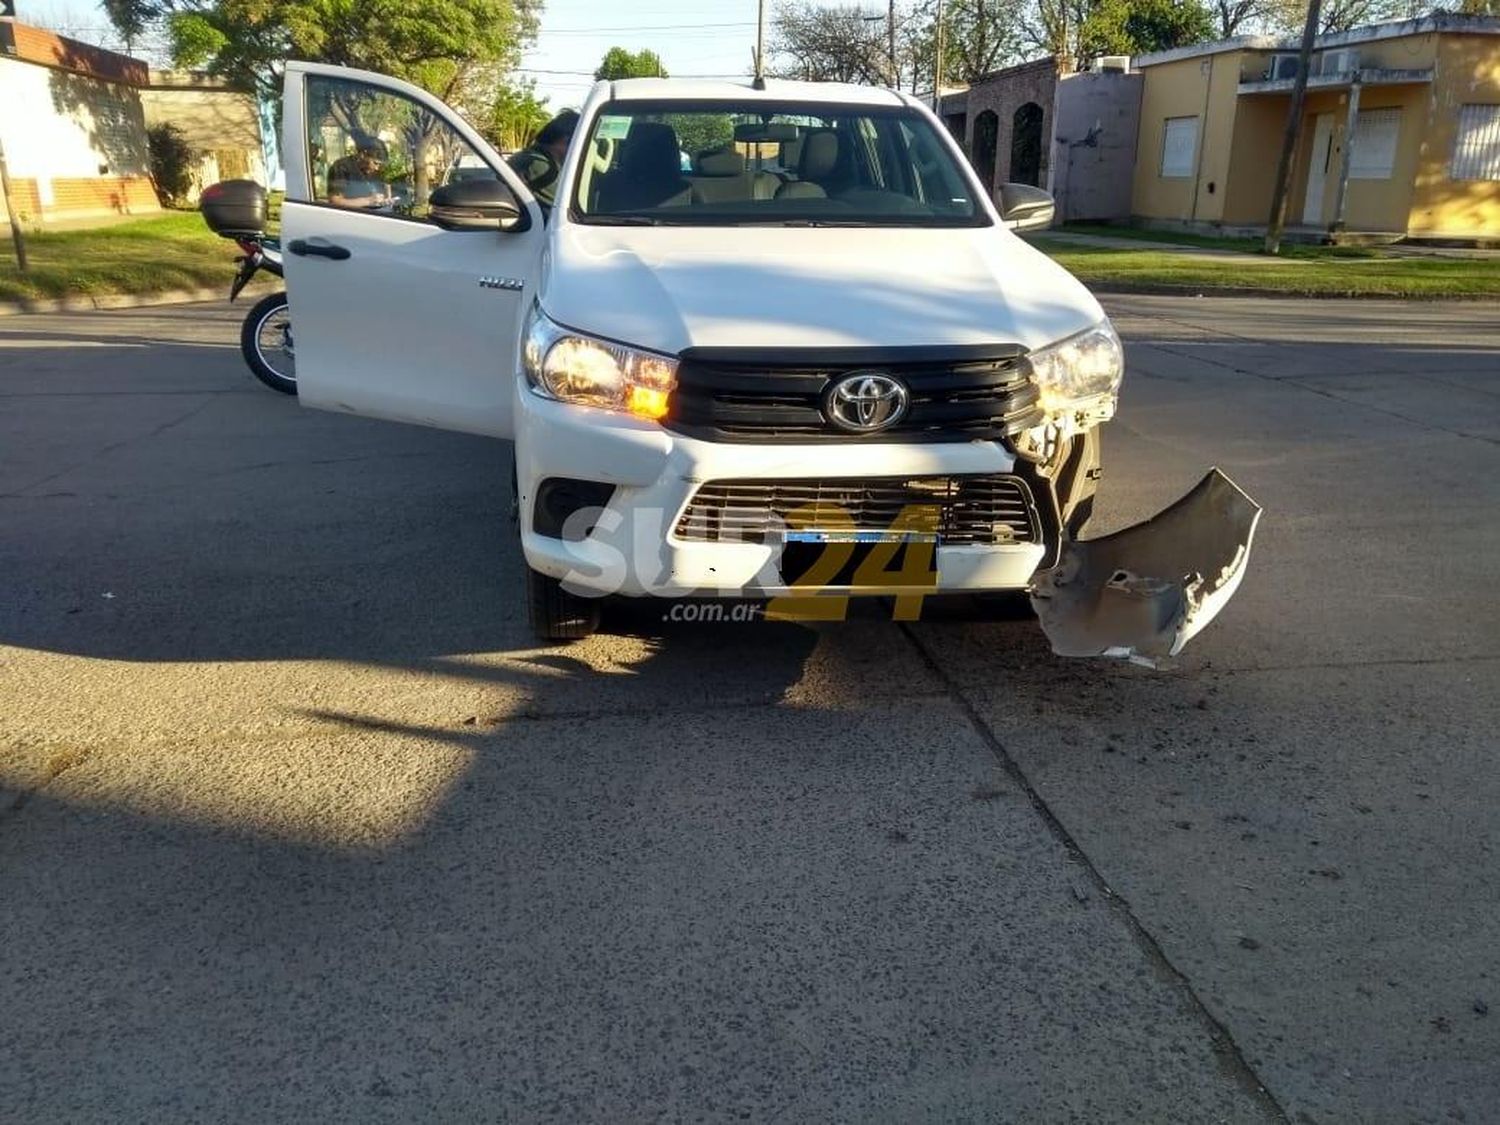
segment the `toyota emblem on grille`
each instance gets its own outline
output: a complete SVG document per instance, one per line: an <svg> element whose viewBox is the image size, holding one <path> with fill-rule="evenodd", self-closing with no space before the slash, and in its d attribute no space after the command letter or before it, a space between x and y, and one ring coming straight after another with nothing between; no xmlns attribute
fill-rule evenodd
<svg viewBox="0 0 1500 1125"><path fill-rule="evenodd" d="M823 411L829 422L842 429L860 433L871 433L886 429L900 421L907 411L909 399L906 387L895 378L876 372L862 371L848 374L836 381L824 395Z"/></svg>

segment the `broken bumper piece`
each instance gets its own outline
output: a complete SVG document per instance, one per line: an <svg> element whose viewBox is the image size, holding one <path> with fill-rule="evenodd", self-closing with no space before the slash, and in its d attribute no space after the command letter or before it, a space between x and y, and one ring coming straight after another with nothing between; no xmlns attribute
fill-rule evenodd
<svg viewBox="0 0 1500 1125"><path fill-rule="evenodd" d="M1153 665L1162 658L1177 654L1230 600L1243 577L1261 507L1215 467L1182 499L1148 520L1105 537L1065 544L1056 565L1035 575L1031 601L1054 651L1061 656L1114 656Z"/></svg>

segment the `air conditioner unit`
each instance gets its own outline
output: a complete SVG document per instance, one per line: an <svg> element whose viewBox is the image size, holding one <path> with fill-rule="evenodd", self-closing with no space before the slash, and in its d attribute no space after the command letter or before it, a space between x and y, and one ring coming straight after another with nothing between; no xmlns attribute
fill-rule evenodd
<svg viewBox="0 0 1500 1125"><path fill-rule="evenodd" d="M1267 77L1273 80L1288 80L1293 79L1297 76L1300 60L1298 55L1294 54L1273 55Z"/></svg>
<svg viewBox="0 0 1500 1125"><path fill-rule="evenodd" d="M1129 72L1131 57L1124 55L1110 55L1100 57L1095 60L1093 68L1097 73L1124 73Z"/></svg>
<svg viewBox="0 0 1500 1125"><path fill-rule="evenodd" d="M1323 51L1319 59L1316 73L1325 76L1337 75L1351 72L1357 69L1359 64L1358 51L1353 49Z"/></svg>

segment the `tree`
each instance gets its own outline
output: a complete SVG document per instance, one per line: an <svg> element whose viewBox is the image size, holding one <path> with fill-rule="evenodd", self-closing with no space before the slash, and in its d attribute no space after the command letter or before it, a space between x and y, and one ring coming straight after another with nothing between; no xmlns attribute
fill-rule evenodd
<svg viewBox="0 0 1500 1125"><path fill-rule="evenodd" d="M1217 20L1217 33L1219 38L1229 38L1241 34L1242 29L1246 29L1264 19L1270 8L1271 0L1215 0L1213 13Z"/></svg>
<svg viewBox="0 0 1500 1125"><path fill-rule="evenodd" d="M535 37L538 14L533 0L157 0L170 31L174 61L181 66L204 69L273 102L280 99L282 61L289 57L369 69L409 80L443 97L451 96L477 68L500 63L507 68L517 64L523 47Z"/></svg>
<svg viewBox="0 0 1500 1125"><path fill-rule="evenodd" d="M648 48L633 52L617 45L607 51L594 75L597 80L616 80L646 77L668 77L659 56Z"/></svg>
<svg viewBox="0 0 1500 1125"><path fill-rule="evenodd" d="M1116 54L1137 54L1211 40L1215 32L1213 15L1201 0L1036 0L1022 23L1023 38L1035 47L1064 59L1081 68L1100 56Z"/></svg>
<svg viewBox="0 0 1500 1125"><path fill-rule="evenodd" d="M1358 26L1406 17L1411 13L1411 4L1406 0L1324 0L1318 28L1319 33L1345 31ZM1308 5L1302 0L1274 0L1270 18L1277 27L1289 33L1299 31L1303 25Z"/></svg>
<svg viewBox="0 0 1500 1125"><path fill-rule="evenodd" d="M192 185L192 172L197 156L179 127L169 122L163 122L147 130L151 177L156 194L163 205L179 204L186 199Z"/></svg>
<svg viewBox="0 0 1500 1125"><path fill-rule="evenodd" d="M970 83L1002 67L1020 60L1023 37L1020 7L1002 0L943 0L944 38L943 76L946 82ZM914 34L910 35L910 48L924 73L931 70L936 51L936 0L926 0L925 6L913 15Z"/></svg>
<svg viewBox="0 0 1500 1125"><path fill-rule="evenodd" d="M779 7L774 18L769 53L773 61L769 71L776 76L816 81L848 82L881 85L893 83L897 77L891 73L885 32L879 20L868 18L863 10L853 6L824 8L809 0L793 0Z"/></svg>
<svg viewBox="0 0 1500 1125"><path fill-rule="evenodd" d="M1129 0L1124 7L1122 26L1125 41L1130 45L1129 54L1147 53L1200 43L1213 39L1215 31L1213 16L1199 0Z"/></svg>
<svg viewBox="0 0 1500 1125"><path fill-rule="evenodd" d="M479 127L486 139L499 150L509 152L525 148L552 116L544 98L537 99L533 82L528 81L520 84L501 84L495 92L493 100Z"/></svg>
<svg viewBox="0 0 1500 1125"><path fill-rule="evenodd" d="M126 53L130 53L160 17L160 9L154 0L102 0L102 6L112 26L123 41Z"/></svg>

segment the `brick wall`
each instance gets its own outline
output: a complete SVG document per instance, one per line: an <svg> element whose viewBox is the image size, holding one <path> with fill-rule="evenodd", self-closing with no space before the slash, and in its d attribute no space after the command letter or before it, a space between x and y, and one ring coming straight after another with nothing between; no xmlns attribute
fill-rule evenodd
<svg viewBox="0 0 1500 1125"><path fill-rule="evenodd" d="M51 181L53 202L47 213L52 217L106 214L124 214L159 211L159 205L149 178L142 176L127 177L55 178Z"/></svg>
<svg viewBox="0 0 1500 1125"><path fill-rule="evenodd" d="M998 71L971 84L966 96L965 149L976 162L975 143L978 135L977 124L982 113L991 112L996 116L995 183L1012 180L1011 165L1013 126L1016 112L1024 105L1033 103L1042 109L1040 177L1040 186L1046 187L1049 181L1053 107L1057 82L1057 62L1050 57Z"/></svg>
<svg viewBox="0 0 1500 1125"><path fill-rule="evenodd" d="M37 182L34 178L24 178L11 177L10 184L12 198L17 210L24 222L36 222L41 214L41 202ZM3 199L0 199L0 220L9 221Z"/></svg>

